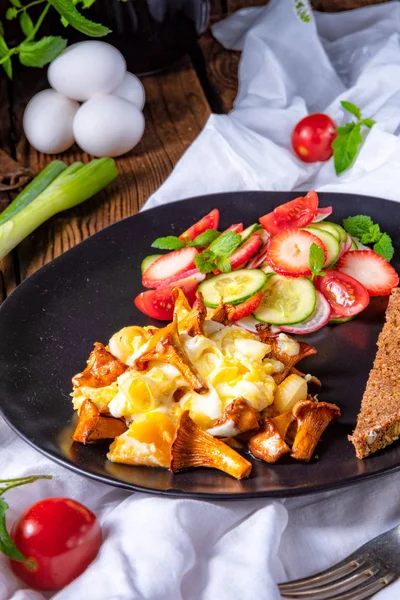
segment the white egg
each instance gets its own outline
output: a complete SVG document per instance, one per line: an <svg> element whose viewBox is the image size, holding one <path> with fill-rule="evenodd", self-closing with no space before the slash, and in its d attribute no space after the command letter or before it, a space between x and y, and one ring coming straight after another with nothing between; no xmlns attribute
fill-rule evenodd
<svg viewBox="0 0 400 600"><path fill-rule="evenodd" d="M75 100L84 101L89 99L98 94L108 94L121 83L126 72L126 62L121 53L114 46L102 41L90 40L74 44L66 48L50 65L48 71L48 79L51 86L56 90Z"/></svg>
<svg viewBox="0 0 400 600"><path fill-rule="evenodd" d="M47 89L40 92L33 97L29 102L25 110L23 118L23 126L25 134L30 144L35 148L41 152L50 154L62 152L69 148L74 142L73 127L73 120L79 108L78 102L74 101L51 89Z"/></svg>
<svg viewBox="0 0 400 600"><path fill-rule="evenodd" d="M82 105L76 114L73 124L73 130L76 142L85 151L92 155L100 157L105 156L114 157L125 153L132 149L140 140L144 131L144 118L142 112L133 104L126 99L111 95L106 95L93 98Z"/></svg>
<svg viewBox="0 0 400 600"><path fill-rule="evenodd" d="M121 83L113 90L112 94L126 99L134 104L141 110L143 109L145 102L145 92L144 87L139 78L133 74L127 71Z"/></svg>

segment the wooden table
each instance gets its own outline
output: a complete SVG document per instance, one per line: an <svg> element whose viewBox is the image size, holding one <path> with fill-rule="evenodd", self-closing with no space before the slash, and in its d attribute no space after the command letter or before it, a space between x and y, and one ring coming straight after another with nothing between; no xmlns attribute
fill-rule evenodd
<svg viewBox="0 0 400 600"><path fill-rule="evenodd" d="M166 179L179 159L203 128L211 112L226 113L231 110L237 91L237 70L240 53L224 50L208 31L199 38L197 46L191 56L185 56L175 68L163 73L143 78L146 94L146 105L144 111L146 127L143 139L133 151L117 160L119 176L110 186L82 205L58 215L46 223L30 236L9 256L0 263L0 303L20 282L39 268L79 242L115 221L136 213L150 196ZM22 114L27 101L40 90L48 86L44 70L26 68L21 70L12 83L0 74L0 146L24 166L31 167L37 172L53 159L60 158L68 163L78 160L86 162L91 159L76 146L59 156L40 154L27 143L22 130ZM263 5L267 0L212 0L211 23L247 5ZM329 0L329 8L341 8L350 0ZM0 197L0 209L4 208L12 197L4 193ZM327 5L327 0L320 2L314 0L314 6ZM364 0L364 4L376 3L384 0Z"/></svg>

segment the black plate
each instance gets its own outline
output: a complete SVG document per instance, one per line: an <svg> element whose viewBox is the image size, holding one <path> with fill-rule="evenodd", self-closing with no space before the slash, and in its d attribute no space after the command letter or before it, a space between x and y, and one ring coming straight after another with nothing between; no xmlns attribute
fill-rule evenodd
<svg viewBox="0 0 400 600"><path fill-rule="evenodd" d="M297 495L347 485L400 467L400 443L361 461L356 459L353 447L346 438L354 426L361 399L376 350L376 341L383 324L387 298L374 298L365 312L352 322L337 326L328 326L305 338L317 347L318 355L302 362L305 371L317 375L323 382L320 399L339 404L343 417L329 426L317 448L316 455L310 464L305 465L288 458L272 466L255 459L250 479L239 482L218 471L199 469L173 475L166 470L113 464L105 458L107 446L84 446L70 443L74 420L70 396L72 375L81 370L95 341L107 342L113 333L130 324L148 324L149 320L134 307L133 298L141 291L140 262L151 250L150 245L156 237L182 231L214 207L221 208L221 228L242 220L247 225L276 206L293 198L294 192L250 192L223 194L196 198L144 212L110 226L61 256L24 281L4 303L0 310L0 403L4 417L13 429L30 444L51 458L75 471L107 483L125 488L175 496L188 496L214 499ZM320 205L334 207L334 220L339 223L344 217L360 213L369 215L391 234L395 247L400 248L400 207L396 203L377 198L343 194L320 193ZM399 271L400 265L398 251L392 264Z"/></svg>

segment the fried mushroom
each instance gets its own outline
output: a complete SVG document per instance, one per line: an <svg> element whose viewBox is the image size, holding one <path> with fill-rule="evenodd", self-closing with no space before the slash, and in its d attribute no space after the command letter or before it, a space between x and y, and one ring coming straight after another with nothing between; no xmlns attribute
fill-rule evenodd
<svg viewBox="0 0 400 600"><path fill-rule="evenodd" d="M114 382L120 375L126 371L128 367L108 351L103 344L99 342L95 342L94 349L90 354L87 362L87 366L84 371L75 375L72 379L72 384L75 389L84 386L94 388L98 388L107 386Z"/></svg>
<svg viewBox="0 0 400 600"><path fill-rule="evenodd" d="M309 400L305 400L297 403L292 409L293 415L297 421L298 425L297 432L292 447L291 456L298 460L308 462L311 458L315 448L322 434L333 419L341 416L340 410L338 406L334 404L323 402L317 402Z"/></svg>
<svg viewBox="0 0 400 600"><path fill-rule="evenodd" d="M113 439L123 433L128 429L122 420L112 417L106 416L102 416L97 406L91 400L87 399L83 403L80 410L78 422L73 435L73 441L85 444L96 442L109 439Z"/></svg>

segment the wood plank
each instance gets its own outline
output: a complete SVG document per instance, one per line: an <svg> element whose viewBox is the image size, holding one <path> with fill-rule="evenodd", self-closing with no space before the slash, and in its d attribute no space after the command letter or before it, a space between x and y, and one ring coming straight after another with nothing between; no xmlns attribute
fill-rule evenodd
<svg viewBox="0 0 400 600"><path fill-rule="evenodd" d="M237 10L251 6L262 6L267 4L268 0L226 0L227 12L229 14L231 14Z"/></svg>
<svg viewBox="0 0 400 600"><path fill-rule="evenodd" d="M10 110L8 94L8 82L3 73L0 77L0 104L1 108L0 115L0 147L11 155L10 130ZM5 297L10 294L16 285L16 277L14 269L14 265L13 256L9 256L0 261L0 304L4 301ZM0 212L5 209L11 199L10 193L0 192Z"/></svg>
<svg viewBox="0 0 400 600"><path fill-rule="evenodd" d="M108 188L80 206L56 216L41 227L18 247L21 280L63 252L107 225L137 212L153 192L162 184L184 152L202 129L210 113L210 109L200 84L189 59L184 57L174 70L143 78L147 100L144 111L146 126L144 137L135 149L123 157L117 158L117 165L120 175ZM26 141L21 126L23 109L27 98L46 86L44 81L32 76L27 68L15 87L14 118L18 124L17 139L17 158L24 165L39 170L56 157L69 163L79 159L86 163L90 158L75 146L60 156L39 154Z"/></svg>

